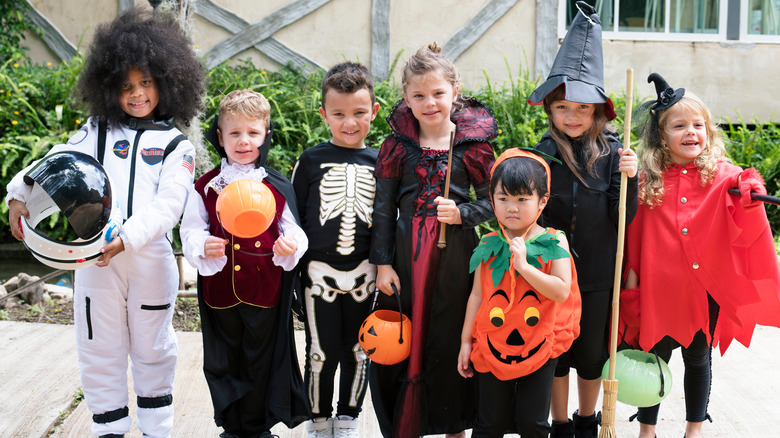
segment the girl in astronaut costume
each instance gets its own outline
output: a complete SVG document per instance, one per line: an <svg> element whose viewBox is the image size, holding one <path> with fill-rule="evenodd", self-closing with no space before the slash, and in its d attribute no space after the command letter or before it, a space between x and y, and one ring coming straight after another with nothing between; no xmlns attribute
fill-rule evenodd
<svg viewBox="0 0 780 438"><path fill-rule="evenodd" d="M87 404L93 415L92 434L113 438L128 433L132 423L128 408L127 359L129 354L137 404L137 426L145 436L170 437L173 424L172 392L177 353L177 342L171 321L178 288L178 271L168 234L179 221L193 176L195 148L174 125L173 119L189 121L199 112L203 90L203 71L191 49L191 45L173 17L134 9L123 14L111 23L97 28L78 88L93 116L66 144L54 146L48 154L65 151L79 151L98 158L113 182L112 195L122 211L124 222L117 237L103 248L96 265L77 270L75 276L74 312L82 388ZM8 185L9 218L13 235L21 241L20 216L29 217L25 202L32 188L23 182L24 169Z"/></svg>

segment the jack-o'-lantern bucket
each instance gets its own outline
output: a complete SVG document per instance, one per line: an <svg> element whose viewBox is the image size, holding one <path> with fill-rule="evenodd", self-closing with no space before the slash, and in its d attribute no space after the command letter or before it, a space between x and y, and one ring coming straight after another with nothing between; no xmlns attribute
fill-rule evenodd
<svg viewBox="0 0 780 438"><path fill-rule="evenodd" d="M616 356L615 371L615 379L619 381L617 397L618 401L635 407L650 407L659 403L669 395L672 387L672 377L671 372L667 364L655 354L632 349L618 351ZM609 362L607 361L604 366L602 373L604 379L608 377Z"/></svg>
<svg viewBox="0 0 780 438"><path fill-rule="evenodd" d="M276 211L275 199L270 189L260 181L242 179L230 183L220 192L216 204L216 210L220 221L225 230L235 236L242 238L250 238L258 236L267 230L273 221Z"/></svg>
<svg viewBox="0 0 780 438"><path fill-rule="evenodd" d="M401 311L400 295L394 285L391 286L398 301L399 310L376 310L365 319L360 328L358 339L361 347L371 361L384 365L391 365L399 363L409 357L411 349L411 321Z"/></svg>

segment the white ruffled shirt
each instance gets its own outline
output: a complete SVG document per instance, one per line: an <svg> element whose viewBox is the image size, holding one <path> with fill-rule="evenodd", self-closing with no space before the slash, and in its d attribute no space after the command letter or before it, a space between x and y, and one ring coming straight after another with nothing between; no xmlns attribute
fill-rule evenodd
<svg viewBox="0 0 780 438"><path fill-rule="evenodd" d="M188 192L187 201L180 230L184 256L193 267L197 269L202 276L208 276L213 275L222 270L227 262L227 256L211 259L204 258L204 246L207 238L212 236L209 232L208 214L202 198L192 185ZM287 256L278 256L274 254L272 258L274 264L287 271L292 270L297 264L308 248L308 238L296 221L286 202L280 220L280 227L284 236L294 238L297 244L297 248L294 254ZM220 173L207 183L205 191L214 190L218 193L227 185L237 180L246 179L261 181L268 175L263 167L256 168L254 164L228 164L227 160L223 158L221 164Z"/></svg>

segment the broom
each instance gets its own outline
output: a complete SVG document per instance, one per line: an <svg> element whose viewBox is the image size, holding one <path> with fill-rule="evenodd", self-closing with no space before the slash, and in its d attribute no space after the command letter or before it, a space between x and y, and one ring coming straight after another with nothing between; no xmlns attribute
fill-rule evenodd
<svg viewBox="0 0 780 438"><path fill-rule="evenodd" d="M615 371L617 348L617 335L619 311L619 301L625 228L627 181L627 173L622 171L619 198L619 206L618 237L613 289L610 346L610 353L608 379L602 380L603 387L602 426L598 438L608 438L617 437L615 426L618 382L615 378ZM631 113L633 98L633 69L628 68L627 73L627 83L626 87L623 148L627 151L630 147L631 125Z"/></svg>
<svg viewBox="0 0 780 438"><path fill-rule="evenodd" d="M445 185L443 197L448 199L449 195L449 191L451 171L453 149L454 137L454 130L450 134L450 138L448 156L447 166L445 180ZM440 230L439 239L437 244L438 248L442 249L446 247L446 223L442 222L440 226Z"/></svg>

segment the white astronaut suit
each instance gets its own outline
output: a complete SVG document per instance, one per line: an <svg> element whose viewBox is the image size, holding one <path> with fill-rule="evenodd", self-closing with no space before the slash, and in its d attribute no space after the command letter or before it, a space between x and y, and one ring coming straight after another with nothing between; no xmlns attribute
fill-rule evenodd
<svg viewBox="0 0 780 438"><path fill-rule="evenodd" d="M77 345L83 394L93 417L92 433L99 436L128 433L133 422L128 414L127 360L130 356L134 390L137 396L137 425L146 437L170 437L173 423L172 389L178 350L172 319L178 287L178 271L168 234L178 222L185 205L188 189L192 185L195 153L194 147L173 125L172 121L155 121L131 119L130 126L111 122L106 132L102 163L112 182L112 198L118 202L125 220L119 233L124 245L124 251L113 257L107 267L92 266L77 270L75 275L74 306ZM64 145L57 145L49 152L79 151L98 158L98 119L92 118ZM22 179L26 169L9 182L7 199L25 200L31 189Z"/></svg>

